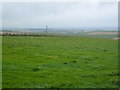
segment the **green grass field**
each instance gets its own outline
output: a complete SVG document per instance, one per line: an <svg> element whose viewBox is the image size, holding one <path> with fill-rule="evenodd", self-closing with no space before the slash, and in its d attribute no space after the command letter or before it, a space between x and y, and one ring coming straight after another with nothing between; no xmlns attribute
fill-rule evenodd
<svg viewBox="0 0 120 90"><path fill-rule="evenodd" d="M3 50L2 54L3 62L2 67L3 73L3 83L2 81L3 88L117 88L120 83L118 80L118 74L119 76L118 69L118 42L117 40L105 39L89 38L85 37L33 37L7 36L3 36L3 41L2 46L3 44Z"/></svg>

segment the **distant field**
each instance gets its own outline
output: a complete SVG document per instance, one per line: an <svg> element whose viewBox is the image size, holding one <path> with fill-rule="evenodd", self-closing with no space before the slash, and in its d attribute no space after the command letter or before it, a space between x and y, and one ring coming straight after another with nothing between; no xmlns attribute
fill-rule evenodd
<svg viewBox="0 0 120 90"><path fill-rule="evenodd" d="M34 35L42 37L46 36L50 37L48 36L54 37L55 36L59 37L63 36L61 37L66 36L70 36L85 37L90 37L97 38L110 39L114 39L114 40L118 39L119 36L120 38L120 33L118 36L118 31L112 30L114 31L111 31L107 30L109 31L105 30L107 31L103 30L95 30L97 31L93 30L94 31L87 30L74 33L75 32L68 32L66 31L62 32L64 31L53 33L48 31L47 33L45 32L40 32L39 30L35 31L37 30L25 30L23 31L19 30L21 31L16 30L15 32L15 30L11 31L7 30L2 31L4 32L0 32L0 36L2 34L8 36L12 35L15 36L13 35L20 36L36 36ZM9 34L6 34L7 33Z"/></svg>
<svg viewBox="0 0 120 90"><path fill-rule="evenodd" d="M117 35L119 33L117 32L94 32L90 33L87 34L91 35Z"/></svg>
<svg viewBox="0 0 120 90"><path fill-rule="evenodd" d="M113 39L117 37L118 37L118 32L116 31L87 31L89 32L84 32L76 35L86 37L101 38L108 39Z"/></svg>
<svg viewBox="0 0 120 90"><path fill-rule="evenodd" d="M100 35L102 34L98 35L94 35L84 34L80 34L80 36L85 37L91 37L95 38L99 38L103 39L101 38L106 39L112 39L118 37L118 35Z"/></svg>
<svg viewBox="0 0 120 90"><path fill-rule="evenodd" d="M107 39L101 39L86 37L39 37L9 36L3 36L3 50L2 54L3 62L3 88L117 88L120 83L118 80L118 74L119 76L118 69L118 42L117 40Z"/></svg>

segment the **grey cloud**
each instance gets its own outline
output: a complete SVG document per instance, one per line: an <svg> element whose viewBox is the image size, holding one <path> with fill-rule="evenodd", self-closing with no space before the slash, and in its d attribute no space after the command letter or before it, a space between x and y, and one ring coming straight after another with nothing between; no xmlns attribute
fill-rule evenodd
<svg viewBox="0 0 120 90"><path fill-rule="evenodd" d="M46 24L50 26L51 27L59 27L57 28L66 27L117 27L117 7L117 3L97 3L98 2L92 3L64 3L66 2L60 3L51 3L53 2L47 3L28 3L23 2L25 3L3 3L3 26L6 27L33 27L37 28L44 27Z"/></svg>

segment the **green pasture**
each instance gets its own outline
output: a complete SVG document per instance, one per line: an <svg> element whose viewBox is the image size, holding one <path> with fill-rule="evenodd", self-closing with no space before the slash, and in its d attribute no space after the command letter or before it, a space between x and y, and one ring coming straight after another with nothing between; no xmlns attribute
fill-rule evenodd
<svg viewBox="0 0 120 90"><path fill-rule="evenodd" d="M119 73L118 72L118 42L117 40L107 39L101 39L86 37L54 37L35 37L25 36L3 36L2 39L2 81L2 87L5 88L117 88L120 83L118 80Z"/></svg>

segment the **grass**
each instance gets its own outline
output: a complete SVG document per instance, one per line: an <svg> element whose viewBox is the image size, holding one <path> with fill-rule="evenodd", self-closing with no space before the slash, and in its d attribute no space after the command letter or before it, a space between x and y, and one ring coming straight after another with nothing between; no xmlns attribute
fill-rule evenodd
<svg viewBox="0 0 120 90"><path fill-rule="evenodd" d="M118 80L119 73L118 72L118 44L117 40L103 39L79 37L30 37L4 36L3 39L3 50L2 54L3 60L3 68L2 66L3 74L3 83L3 88L117 88L120 83Z"/></svg>
<svg viewBox="0 0 120 90"><path fill-rule="evenodd" d="M118 37L118 35L93 35L82 34L80 35L84 37L88 37L99 38L110 39Z"/></svg>

